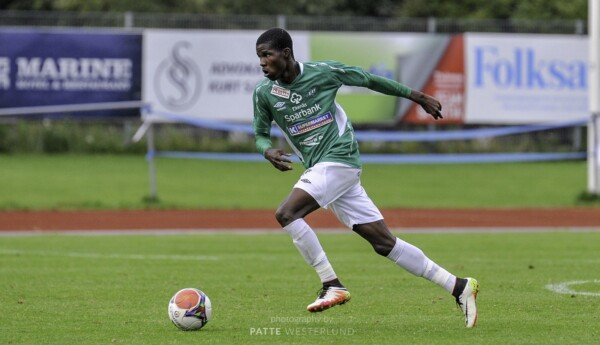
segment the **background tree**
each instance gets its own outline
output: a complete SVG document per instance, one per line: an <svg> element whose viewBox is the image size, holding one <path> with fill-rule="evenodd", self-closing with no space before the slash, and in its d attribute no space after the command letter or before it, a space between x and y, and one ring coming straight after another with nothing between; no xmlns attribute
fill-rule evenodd
<svg viewBox="0 0 600 345"><path fill-rule="evenodd" d="M400 17L414 18L425 17L489 19L537 19L541 20L560 19L570 20L587 18L587 0L471 0L455 1L439 0L316 0L275 1L269 0L0 0L0 9L19 10L101 11L132 12L169 12L215 14L294 15Z"/></svg>

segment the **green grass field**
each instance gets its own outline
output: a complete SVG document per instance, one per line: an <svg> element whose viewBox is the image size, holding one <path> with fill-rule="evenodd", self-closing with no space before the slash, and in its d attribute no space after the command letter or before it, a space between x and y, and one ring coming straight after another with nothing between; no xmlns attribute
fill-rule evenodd
<svg viewBox="0 0 600 345"><path fill-rule="evenodd" d="M81 235L2 236L0 242L0 344L339 344L597 344L600 340L600 283L586 283L572 288L596 295L559 294L544 288L549 284L570 281L598 281L600 232L547 232L540 233L397 234L423 249L429 257L457 275L472 275L480 281L478 328L464 329L463 319L452 298L442 289L397 267L387 259L377 256L363 240L352 234L321 234L320 238L337 273L353 294L352 302L318 314L309 314L304 307L314 299L319 285L317 276L296 251L288 236L282 234ZM205 291L213 302L213 319L200 332L181 332L169 322L166 311L169 298L182 287L196 287Z"/></svg>
<svg viewBox="0 0 600 345"><path fill-rule="evenodd" d="M158 202L149 203L143 200L149 193L149 176L147 164L143 156L78 155L0 155L0 210L15 209L140 209L150 207L165 208L242 209L274 209L288 193L304 169L297 163L293 172L281 173L266 162L227 162L162 158L156 159ZM585 205L577 200L586 187L586 162L552 162L500 164L364 165L362 182L371 197L380 208L409 207L458 208L481 207L565 207Z"/></svg>

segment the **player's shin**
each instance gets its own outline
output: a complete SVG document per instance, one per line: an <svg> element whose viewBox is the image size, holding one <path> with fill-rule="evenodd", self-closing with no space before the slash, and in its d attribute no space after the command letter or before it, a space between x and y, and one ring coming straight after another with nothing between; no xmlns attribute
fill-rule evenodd
<svg viewBox="0 0 600 345"><path fill-rule="evenodd" d="M294 245L295 245L304 258L306 262L312 266L320 277L321 282L328 282L337 278L335 273L316 235L310 226L302 218L294 221L283 228L292 237Z"/></svg>
<svg viewBox="0 0 600 345"><path fill-rule="evenodd" d="M452 294L455 283L456 277L441 267L431 260L418 248L402 240L397 238L394 247L387 257L406 270L417 276L423 277L442 287Z"/></svg>

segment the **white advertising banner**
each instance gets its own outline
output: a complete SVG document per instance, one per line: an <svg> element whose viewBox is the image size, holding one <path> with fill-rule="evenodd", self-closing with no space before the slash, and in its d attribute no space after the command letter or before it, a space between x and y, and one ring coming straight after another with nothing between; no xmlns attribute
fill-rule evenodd
<svg viewBox="0 0 600 345"><path fill-rule="evenodd" d="M454 38L438 62L438 69L460 77L465 89L456 88L456 92L464 92L454 117L447 118L457 123L478 124L523 124L582 119L588 116L588 41L587 36L563 35L502 34L470 33ZM251 96L255 85L263 76L255 50L255 43L262 30L183 30L147 29L143 36L143 54L142 89L143 101L150 104L154 112L170 113L178 116L221 121L250 122L253 117ZM331 44L320 44L323 35L305 32L291 32L294 42L296 61L309 61L322 55L352 64L361 64L354 56L336 58L331 51ZM437 89L410 83L414 87L421 88L438 96L439 80L429 75ZM352 102L366 102L354 94L345 106L352 107ZM445 99L447 112L453 109ZM386 54L382 51L377 56Z"/></svg>
<svg viewBox="0 0 600 345"><path fill-rule="evenodd" d="M170 113L174 115L206 119L246 122L251 122L253 117L252 102L252 94L255 86L263 77L256 51L256 40L263 31L220 31L198 30L152 30L144 30L143 55L143 83L142 88L143 100L149 103L154 112ZM310 53L307 34L299 32L291 33L294 40L294 53L299 62L306 60Z"/></svg>
<svg viewBox="0 0 600 345"><path fill-rule="evenodd" d="M585 118L588 114L588 41L587 36L503 34L478 34L470 33L465 35L465 59L467 77L465 123L494 124L503 124L536 123Z"/></svg>

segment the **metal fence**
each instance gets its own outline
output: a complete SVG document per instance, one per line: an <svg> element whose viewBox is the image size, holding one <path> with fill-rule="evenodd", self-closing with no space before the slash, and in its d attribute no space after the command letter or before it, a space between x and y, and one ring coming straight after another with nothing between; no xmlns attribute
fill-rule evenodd
<svg viewBox="0 0 600 345"><path fill-rule="evenodd" d="M451 33L475 32L547 33L587 35L587 20L518 20L433 18L395 18L332 16L260 15L229 15L177 13L90 12L25 11L0 11L0 25L19 27L72 27L129 29L156 28L209 29L233 29L256 30L277 26L293 30L318 31L416 32Z"/></svg>

